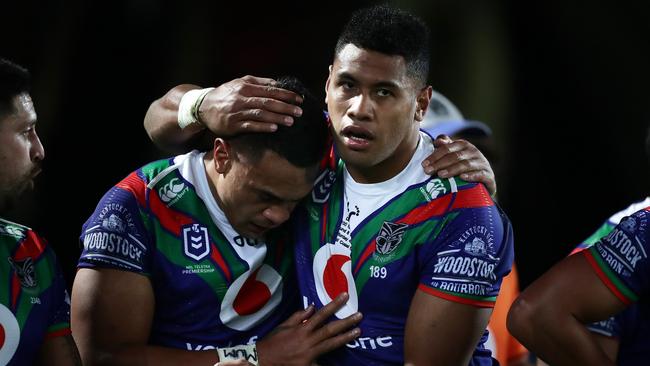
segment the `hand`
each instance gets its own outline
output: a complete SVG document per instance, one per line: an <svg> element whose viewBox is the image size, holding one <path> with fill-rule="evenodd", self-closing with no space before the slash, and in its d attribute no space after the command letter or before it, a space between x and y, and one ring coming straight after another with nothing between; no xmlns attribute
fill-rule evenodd
<svg viewBox="0 0 650 366"><path fill-rule="evenodd" d="M422 163L424 169L427 174L432 174L436 173L441 178L447 178L459 175L461 179L472 182L476 182L483 183L493 197L496 193L497 189L494 172L488 161L482 153L473 145L467 141L460 139L455 141L445 135L441 135L433 141L435 148L433 154L429 155Z"/></svg>
<svg viewBox="0 0 650 366"><path fill-rule="evenodd" d="M294 313L290 318L276 328L273 332L257 343L257 349L261 365L267 366L280 365L292 365L301 366L310 365L320 355L342 346L356 338L360 335L360 328L348 329L359 322L362 317L361 313L356 313L344 319L332 321L326 324L322 324L347 302L349 297L348 293L343 293L321 309L314 313L314 306L309 306L306 310Z"/></svg>
<svg viewBox="0 0 650 366"><path fill-rule="evenodd" d="M230 136L244 132L272 132L276 130L278 124L290 126L293 122L292 116L300 116L303 112L296 104L302 103L302 97L295 93L284 89L273 87L274 79L246 76L221 85L208 93L199 108L199 120L214 134L221 137Z"/></svg>

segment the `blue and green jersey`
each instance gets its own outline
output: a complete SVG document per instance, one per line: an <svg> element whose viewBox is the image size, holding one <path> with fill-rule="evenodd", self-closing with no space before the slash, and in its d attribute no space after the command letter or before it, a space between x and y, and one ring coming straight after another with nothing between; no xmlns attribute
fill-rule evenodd
<svg viewBox="0 0 650 366"><path fill-rule="evenodd" d="M155 295L155 310L150 339L151 344L190 350L203 350L252 342L266 334L292 314L298 307L293 255L280 231L266 241L252 240L238 235L229 224L210 191L203 163L203 154L195 152L151 163L132 173L106 193L92 215L84 225L81 237L83 250L78 267L83 268L111 268L132 272L149 278Z"/></svg>
<svg viewBox="0 0 650 366"><path fill-rule="evenodd" d="M33 363L42 345L47 339L70 334L69 313L70 305L65 283L54 253L45 240L27 227L0 219L0 264L1 278L5 278L5 283L0 292L0 365L29 365Z"/></svg>

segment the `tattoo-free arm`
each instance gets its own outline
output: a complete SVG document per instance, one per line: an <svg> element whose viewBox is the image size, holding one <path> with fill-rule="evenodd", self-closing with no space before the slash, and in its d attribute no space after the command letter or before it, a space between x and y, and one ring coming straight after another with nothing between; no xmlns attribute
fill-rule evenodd
<svg viewBox="0 0 650 366"><path fill-rule="evenodd" d="M288 90L273 87L274 79L246 76L223 84L208 93L199 108L199 124L192 124L181 130L177 122L178 109L182 97L187 91L199 88L195 85L185 84L174 87L162 97L151 104L144 119L144 126L149 136L156 145L163 149L178 152L196 148L200 149L211 148L214 136L226 137L245 132L274 132L278 124L289 125L293 123L293 116L298 116L303 112L296 104L302 103L302 97Z"/></svg>
<svg viewBox="0 0 650 366"><path fill-rule="evenodd" d="M514 303L508 315L508 327L511 332L523 344L542 359L552 365L615 365L608 356L590 331L586 328L585 324L606 318L621 311L625 306L607 287L598 277L585 258L583 253L577 253L561 261L527 288Z"/></svg>
<svg viewBox="0 0 650 366"><path fill-rule="evenodd" d="M481 308L447 300L428 294L421 290L417 290L412 301L406 325L405 344L405 362L414 366L427 365L467 365L487 325L492 308Z"/></svg>

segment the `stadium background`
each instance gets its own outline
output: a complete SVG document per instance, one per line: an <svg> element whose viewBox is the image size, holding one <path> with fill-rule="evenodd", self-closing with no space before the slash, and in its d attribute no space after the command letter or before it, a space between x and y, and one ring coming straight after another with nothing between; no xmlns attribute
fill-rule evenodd
<svg viewBox="0 0 650 366"><path fill-rule="evenodd" d="M644 138L649 119L650 22L646 21L650 3L634 1L609 2L438 0L434 1L393 1L423 17L433 29L431 84L457 104L466 117L484 121L493 128L500 158L498 169L499 199L514 223L517 260L524 287L615 212L650 193L648 165L644 150ZM0 54L29 68L33 75L33 96L39 117L38 130L46 149L45 169L37 182L37 188L10 217L33 227L52 242L71 285L79 250L78 237L81 226L105 191L130 172L148 161L167 156L150 144L141 123L149 104L177 83L190 82L209 87L246 74L272 77L295 73L321 96L336 37L352 9L376 3L371 1L282 2L156 1L21 0L4 3L0 15Z"/></svg>

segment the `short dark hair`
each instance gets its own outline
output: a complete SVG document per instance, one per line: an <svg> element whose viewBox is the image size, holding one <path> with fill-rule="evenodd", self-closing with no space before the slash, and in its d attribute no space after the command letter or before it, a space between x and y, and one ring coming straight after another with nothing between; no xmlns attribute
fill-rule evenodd
<svg viewBox="0 0 650 366"><path fill-rule="evenodd" d="M353 44L360 48L376 51L388 55L399 55L404 57L409 75L423 84L427 84L429 69L429 29L423 20L405 11L385 5L380 5L361 9L354 12L339 37L335 49L335 56L348 44Z"/></svg>
<svg viewBox="0 0 650 366"><path fill-rule="evenodd" d="M16 96L22 93L28 93L30 88L30 74L25 68L3 58L0 58L0 117L3 117L14 112L13 108L12 99Z"/></svg>
<svg viewBox="0 0 650 366"><path fill-rule="evenodd" d="M329 135L324 105L315 98L297 78L287 76L279 78L274 86L292 91L302 96L304 100L300 106L303 112L300 117L293 117L294 123L290 126L279 125L277 131L270 133L249 133L238 135L228 139L239 150L245 153L256 162L261 158L265 150L270 150L283 157L293 165L304 168L314 167L322 160L328 145Z"/></svg>

